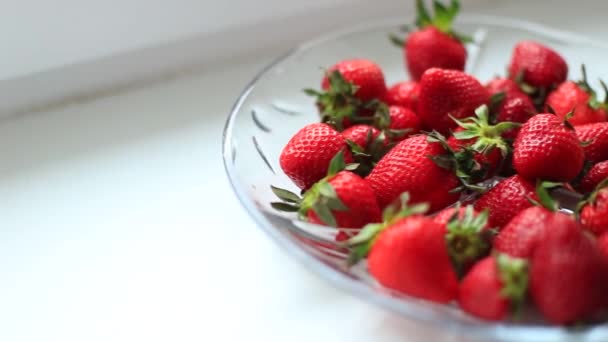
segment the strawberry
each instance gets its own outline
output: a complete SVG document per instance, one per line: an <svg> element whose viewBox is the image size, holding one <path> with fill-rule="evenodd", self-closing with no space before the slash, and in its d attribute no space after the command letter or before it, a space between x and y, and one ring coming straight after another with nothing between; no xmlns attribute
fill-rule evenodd
<svg viewBox="0 0 608 342"><path fill-rule="evenodd" d="M516 82L511 79L505 78L501 78L497 77L488 82L485 86L489 96L495 96L500 93L504 93L506 95L504 96L524 94L521 90Z"/></svg>
<svg viewBox="0 0 608 342"><path fill-rule="evenodd" d="M474 157L479 164L484 167L488 176L493 175L502 159L506 158L512 148L503 137L503 134L520 125L509 122L502 122L496 125L490 125L489 118L488 107L484 105L475 110L476 117L470 117L463 120L455 120L459 127L454 131L454 135L448 138L448 144L455 150L460 150L466 147L470 147L475 152Z"/></svg>
<svg viewBox="0 0 608 342"><path fill-rule="evenodd" d="M347 149L347 145L346 141L337 131L327 124L319 123L313 123L304 127L293 136L284 148L280 156L280 163L281 167L287 176L301 189L307 189L326 175L331 160L338 152L346 150L344 156L347 163L352 161L351 153Z"/></svg>
<svg viewBox="0 0 608 342"><path fill-rule="evenodd" d="M532 87L541 88L547 90L558 85L566 80L568 72L568 67L564 59L556 52L548 47L536 42L530 41L522 41L515 46L508 70L510 78L515 80L519 79L527 85Z"/></svg>
<svg viewBox="0 0 608 342"><path fill-rule="evenodd" d="M436 223L430 218L419 216L414 216L397 221L381 233L373 245L369 255L368 262L369 271L379 283L386 287L406 294L436 302L445 303L449 302L456 298L458 285L457 276L453 269L445 244L445 227Z"/></svg>
<svg viewBox="0 0 608 342"><path fill-rule="evenodd" d="M380 134L379 130L372 126L363 124L359 124L350 127L344 130L341 134L344 138L354 143L360 147L363 151L367 151L367 150L370 145Z"/></svg>
<svg viewBox="0 0 608 342"><path fill-rule="evenodd" d="M434 222L432 218L419 215L424 213L428 208L428 204L420 204L409 207L409 194L405 193L400 196L400 203L395 203L388 206L383 213L384 223L367 225L357 236L350 239L348 243L352 248L349 260L351 264L368 255L368 268L371 275L383 286L406 294L437 302L446 303L456 298L458 282L446 246L446 226Z"/></svg>
<svg viewBox="0 0 608 342"><path fill-rule="evenodd" d="M328 69L329 75L334 71L338 71L346 81L350 83L356 87L354 94L357 98L364 102L375 99L379 99L383 97L386 91L386 85L384 75L382 70L375 62L365 59L352 59L339 62ZM323 90L331 90L331 85L330 80L327 76L323 78L321 85Z"/></svg>
<svg viewBox="0 0 608 342"><path fill-rule="evenodd" d="M530 291L532 299L546 320L554 324L567 324L577 322L589 318L599 311L606 302L606 276L608 275L605 260L597 244L584 234L580 233L573 236L562 236L550 234L545 234L545 238L539 243L534 252L531 260L530 283ZM568 224L577 226L574 221L570 220Z"/></svg>
<svg viewBox="0 0 608 342"><path fill-rule="evenodd" d="M605 258L608 258L608 233L603 233L598 239L597 243L599 247Z"/></svg>
<svg viewBox="0 0 608 342"><path fill-rule="evenodd" d="M490 213L489 216L489 223L490 227L495 227L499 229L505 225L514 217L523 210L533 205L528 199L538 200L535 190L534 184L518 175L514 175L501 181L477 200L475 204L475 209L480 210L488 209Z"/></svg>
<svg viewBox="0 0 608 342"><path fill-rule="evenodd" d="M416 110L418 101L419 93L419 86L417 82L413 81L404 81L396 84L389 88L385 94L383 100L387 105L392 105L401 106L412 110Z"/></svg>
<svg viewBox="0 0 608 342"><path fill-rule="evenodd" d="M482 105L487 103L488 97L486 90L474 77L460 71L432 68L425 72L420 81L420 93L417 113L422 121L427 127L438 131L442 133L446 133L457 125L452 118L461 119L474 115L476 109Z"/></svg>
<svg viewBox="0 0 608 342"><path fill-rule="evenodd" d="M388 151L392 146L385 134L374 127L369 125L359 124L348 128L342 132L342 136L346 139L347 143L351 149L354 161L358 166L352 171L363 177L367 176L371 171L375 165Z"/></svg>
<svg viewBox="0 0 608 342"><path fill-rule="evenodd" d="M592 166L582 179L580 183L579 188L582 192L587 193L592 192L603 180L608 179L608 160L606 161L600 162Z"/></svg>
<svg viewBox="0 0 608 342"><path fill-rule="evenodd" d="M567 81L561 84L553 91L548 96L545 104L548 110L550 108L555 112L557 116L563 119L571 112L574 114L567 120L574 126L606 121L606 109L608 98L602 103L598 101L596 93L591 87L588 82L584 65L582 69L583 78L580 82Z"/></svg>
<svg viewBox="0 0 608 342"><path fill-rule="evenodd" d="M405 43L397 40L396 43L403 47L405 63L412 79L419 80L425 71L431 68L436 68L460 70L464 70L467 54L463 42L469 39L459 35L452 30L452 23L459 10L459 1L453 0L448 8L437 1L434 2L435 18L431 17L422 0L416 0L418 17L416 21L417 30L409 33Z"/></svg>
<svg viewBox="0 0 608 342"><path fill-rule="evenodd" d="M525 123L533 116L537 114L536 108L528 96L520 92L515 92L508 94L496 105L494 110L495 114L495 121L498 123L502 122ZM519 132L519 128L514 128L503 133L503 137L509 139L514 139Z"/></svg>
<svg viewBox="0 0 608 342"><path fill-rule="evenodd" d="M554 115L550 114L538 114L527 121L522 127L514 143L513 160L513 166L520 175L531 180L538 179L557 181L569 181L575 178L583 168L584 158L583 149L573 129L567 122L563 122Z"/></svg>
<svg viewBox="0 0 608 342"><path fill-rule="evenodd" d="M580 141L582 142L585 155L585 159L594 163L608 160L608 123L595 123L575 127L576 133Z"/></svg>
<svg viewBox="0 0 608 342"><path fill-rule="evenodd" d="M326 177L314 184L301 198L297 195L286 190L272 187L272 191L283 201L270 203L275 209L284 211L297 212L300 218L305 219L312 223L344 228L360 228L371 222L381 222L381 212L372 188L364 179L349 171L339 171L345 168L343 154L339 152L332 160Z"/></svg>
<svg viewBox="0 0 608 342"><path fill-rule="evenodd" d="M466 211L468 207L457 206L449 207L442 210L437 213L434 217L434 221L447 226L447 225L452 219L457 218L461 220L463 219ZM473 213L475 216L480 215L478 211L474 210Z"/></svg>
<svg viewBox="0 0 608 342"><path fill-rule="evenodd" d="M595 191L590 194L588 198L579 205L579 217L582 227L598 236L608 232L608 188L605 186L608 185L608 180L605 180L600 183Z"/></svg>
<svg viewBox="0 0 608 342"><path fill-rule="evenodd" d="M403 140L409 136L419 133L421 128L421 122L417 115L411 110L405 107L391 105L389 109L390 124L388 126L387 136L389 137L391 141L395 142Z"/></svg>
<svg viewBox="0 0 608 342"><path fill-rule="evenodd" d="M515 257L524 258L530 258L538 245L548 235L564 237L574 236L580 233L580 228L576 225L572 216L557 211L559 207L557 202L552 199L547 190L549 188L556 186L556 183L543 182L539 182L537 186L537 195L543 207L537 206L530 207L523 210L512 219L499 233L494 240L494 249L499 252Z"/></svg>
<svg viewBox="0 0 608 342"><path fill-rule="evenodd" d="M505 319L512 313L518 314L525 301L528 285L527 262L522 259L514 259L504 255L500 254L495 256L489 256L475 264L460 284L458 299L459 305L464 311L482 319L496 321Z"/></svg>
<svg viewBox="0 0 608 342"><path fill-rule="evenodd" d="M445 150L440 143L427 141L427 136L419 135L405 139L399 143L380 160L370 174L366 178L376 193L380 206L384 207L398 198L400 194L407 191L410 195L413 203L429 202L432 212L443 208L459 199L459 195L449 192L459 186L459 181L452 171L438 166L431 158L447 154Z"/></svg>
<svg viewBox="0 0 608 342"><path fill-rule="evenodd" d="M462 218L452 217L447 224L437 222L432 218L419 215L429 208L424 203L413 207L408 207L409 194L405 193L401 195L401 203L388 206L383 215L386 221L382 224L368 225L355 237L348 241L352 249L350 261L357 261L369 253L368 266L370 273L384 286L403 293L433 301L445 303L455 299L457 288L457 271L463 269L488 253L489 244L481 233L487 222L487 213L476 215L472 207L466 207Z"/></svg>
<svg viewBox="0 0 608 342"><path fill-rule="evenodd" d="M381 99L386 91L386 86L384 76L380 67L372 61L364 59L351 59L342 61L329 68L321 83L323 91L319 91L312 89L304 89L305 93L315 97L322 117L322 122L331 124L340 130L358 122L359 118L374 114L366 106L370 101Z"/></svg>

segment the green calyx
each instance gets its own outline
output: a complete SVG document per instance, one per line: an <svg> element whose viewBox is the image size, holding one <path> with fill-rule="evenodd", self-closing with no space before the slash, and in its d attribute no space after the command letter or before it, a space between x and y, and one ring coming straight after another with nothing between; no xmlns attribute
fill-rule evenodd
<svg viewBox="0 0 608 342"><path fill-rule="evenodd" d="M423 0L417 0L416 3L417 18L415 23L417 27L421 29L430 26L432 26L444 33L449 34L464 42L469 42L473 40L469 37L464 36L453 31L453 23L460 10L460 4L458 0L451 0L448 7L437 0L433 0L433 6L434 16L431 15Z"/></svg>
<svg viewBox="0 0 608 342"><path fill-rule="evenodd" d="M536 184L536 193L539 199L539 202L529 198L528 200L534 205L538 206L543 207L552 212L557 212L560 207L559 202L554 199L550 194L550 190L564 186L564 183L544 181L539 180Z"/></svg>
<svg viewBox="0 0 608 342"><path fill-rule="evenodd" d="M581 210L586 206L595 204L599 192L607 188L608 188L608 178L606 178L597 185L594 190L585 196L578 204L575 211L575 215L579 218Z"/></svg>
<svg viewBox="0 0 608 342"><path fill-rule="evenodd" d="M368 107L374 109L373 121L373 125L384 133L387 139L391 142L411 132L411 129L390 129L391 124L390 111L389 106L382 102L375 100L376 101L371 101Z"/></svg>
<svg viewBox="0 0 608 342"><path fill-rule="evenodd" d="M513 258L503 254L496 254L495 259L499 278L502 284L501 295L505 298L509 299L512 314L516 320L520 317L523 306L525 302L529 279L528 274L528 264L525 259Z"/></svg>
<svg viewBox="0 0 608 342"><path fill-rule="evenodd" d="M490 249L489 236L490 232L485 230L487 225L489 212L486 210L476 216L473 207L469 205L465 209L463 217L459 219L459 205L456 209L454 214L447 225L446 243L449 254L457 274L460 277L464 276L468 268L476 261L487 255Z"/></svg>
<svg viewBox="0 0 608 342"><path fill-rule="evenodd" d="M347 261L348 265L354 265L367 256L373 244L382 231L399 220L414 215L427 213L429 205L425 203L410 205L408 203L410 199L409 193L406 192L401 195L398 203L394 203L388 206L383 212L383 223L368 224L355 236L346 241L345 246L351 250Z"/></svg>
<svg viewBox="0 0 608 342"><path fill-rule="evenodd" d="M590 95L589 99L588 104L592 109L596 110L602 108L604 109L608 108L608 86L600 79L600 83L604 91L604 100L600 101L598 98L597 92L590 86L587 75L586 68L584 64L581 65L582 80L578 81L577 84L581 89Z"/></svg>
<svg viewBox="0 0 608 342"><path fill-rule="evenodd" d="M321 114L321 121L333 126L339 131L344 130L344 122L347 118L351 123L367 123L372 119L360 117L358 113L368 105L355 96L358 88L355 84L347 81L339 71L335 70L326 74L329 84L329 89L325 91L318 91L314 89L304 89L304 92L308 95L316 97L316 102Z"/></svg>
<svg viewBox="0 0 608 342"><path fill-rule="evenodd" d="M284 189L271 186L271 190L282 202L272 202L271 205L276 210L288 212L297 212L300 219L306 220L310 209L316 214L323 223L333 227L337 227L337 223L332 211L347 211L348 207L341 201L332 185L328 181L338 173L343 170L351 169L357 166L345 164L343 151L339 151L332 159L329 166L327 176L316 183L304 193L303 197Z"/></svg>
<svg viewBox="0 0 608 342"><path fill-rule="evenodd" d="M449 145L445 137L438 132L434 131L427 134L427 141L431 143L439 143L444 149L446 153L429 157L436 165L442 168L453 171L456 177L460 180L461 185L451 191L454 192L460 192L464 190L469 190L475 192L481 192L486 190L486 188L474 184L484 179L488 171L474 159L474 151L467 146L458 151L454 151Z"/></svg>
<svg viewBox="0 0 608 342"><path fill-rule="evenodd" d="M475 142L470 146L474 151L485 155L491 152L494 148L498 148L502 154L503 158L507 156L511 149L510 144L501 136L506 132L522 125L518 123L508 122L501 122L495 125L490 125L489 110L487 105L483 105L475 110L476 117L471 117L461 120L451 118L464 130L454 133L455 138L461 140L475 139Z"/></svg>

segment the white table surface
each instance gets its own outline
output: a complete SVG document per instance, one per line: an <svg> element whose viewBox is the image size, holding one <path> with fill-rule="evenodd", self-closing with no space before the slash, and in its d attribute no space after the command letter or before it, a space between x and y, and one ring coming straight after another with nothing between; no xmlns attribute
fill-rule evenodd
<svg viewBox="0 0 608 342"><path fill-rule="evenodd" d="M202 73L149 86L144 89L0 121L0 275L0 341L370 341L458 341L465 340L404 320L339 291L293 261L258 229L240 206L229 187L220 158L221 129L230 106L244 84L277 52L269 51L263 55L225 61ZM569 21L565 27L601 36L584 18Z"/></svg>

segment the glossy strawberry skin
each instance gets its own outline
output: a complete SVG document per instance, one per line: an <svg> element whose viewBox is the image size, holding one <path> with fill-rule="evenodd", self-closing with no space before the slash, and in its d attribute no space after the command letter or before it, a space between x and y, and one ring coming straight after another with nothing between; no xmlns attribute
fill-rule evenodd
<svg viewBox="0 0 608 342"><path fill-rule="evenodd" d="M582 169L584 161L584 153L576 134L554 115L550 114L538 114L527 121L522 127L514 143L513 160L513 166L520 175L531 180L540 179L554 181L569 181L575 178Z"/></svg>
<svg viewBox="0 0 608 342"><path fill-rule="evenodd" d="M445 234L445 226L436 223L430 218L422 216L413 216L400 220L383 231L373 245L368 258L369 271L379 283L386 287L408 295L440 303L448 303L456 298L458 289L458 281L446 249Z"/></svg>
<svg viewBox="0 0 608 342"><path fill-rule="evenodd" d="M608 259L608 233L605 233L599 237L597 241L598 246L603 255L604 255L605 259Z"/></svg>
<svg viewBox="0 0 608 342"><path fill-rule="evenodd" d="M459 305L465 311L475 316L486 320L497 321L505 319L510 312L511 305L510 300L501 295L503 284L500 278L498 268L494 257L489 256L475 264L462 281L459 288Z"/></svg>
<svg viewBox="0 0 608 342"><path fill-rule="evenodd" d="M401 106L412 110L416 110L419 96L419 86L417 82L413 81L403 81L405 82L400 82L394 85L388 89L384 96L384 101L388 106L392 105Z"/></svg>
<svg viewBox="0 0 608 342"><path fill-rule="evenodd" d="M510 78L515 79L519 74L523 72L523 81L531 86L545 88L550 88L559 84L566 80L568 72L568 67L564 59L555 51L541 44L531 41L522 41L515 46L510 64L508 69Z"/></svg>
<svg viewBox="0 0 608 342"><path fill-rule="evenodd" d="M409 71L411 78L415 80L419 80L425 71L431 68L435 68L459 70L464 70L467 54L466 50L461 41L431 26L411 33L408 37L404 47L405 62Z"/></svg>
<svg viewBox="0 0 608 342"><path fill-rule="evenodd" d="M404 192L409 192L412 204L426 202L430 204L430 211L436 211L454 203L460 195L448 193L459 185L459 181L450 170L444 169L436 165L429 157L446 153L440 143L429 143L426 136L418 135L406 139L400 142L379 161L367 178L375 192L381 207L385 207L396 199Z"/></svg>
<svg viewBox="0 0 608 342"><path fill-rule="evenodd" d="M599 183L608 178L608 160L606 161L600 162L592 166L591 168L585 175L581 181L579 188L583 193L588 193L594 190Z"/></svg>
<svg viewBox="0 0 608 342"><path fill-rule="evenodd" d="M358 145L364 150L366 150L368 145L372 140L368 141L368 138L375 139L380 134L379 130L372 126L361 124L359 125L355 125L348 128L340 133L344 138L353 142Z"/></svg>
<svg viewBox="0 0 608 342"><path fill-rule="evenodd" d="M455 118L460 119L474 115L475 109L488 102L488 95L484 87L472 76L460 71L433 68L426 71L422 77L420 83L420 94L417 113L424 124L427 128L434 129L444 134L457 126L453 119L448 116L448 114Z"/></svg>
<svg viewBox="0 0 608 342"><path fill-rule="evenodd" d="M389 107L390 124L389 127L390 130L408 130L407 133L391 139L393 141L401 141L412 135L419 133L421 129L421 124L420 120L416 114L410 109L400 106L395 106L393 105Z"/></svg>
<svg viewBox="0 0 608 342"><path fill-rule="evenodd" d="M593 123L606 121L606 112L603 108L593 109L589 104L590 94L583 90L579 85L572 81L567 81L557 86L559 87L549 94L546 101L546 105L554 109L559 118L564 119L568 113L574 110L574 115L567 120L573 125L583 125Z"/></svg>
<svg viewBox="0 0 608 342"><path fill-rule="evenodd" d="M369 60L363 59L352 59L342 61L329 68L328 73L336 70L340 72L345 80L355 85L359 88L355 94L355 96L365 102L374 99L381 99L384 95L386 91L386 85L384 75L380 67L375 63ZM329 81L325 76L320 84L324 90L329 90Z"/></svg>
<svg viewBox="0 0 608 342"><path fill-rule="evenodd" d="M608 232L608 189L604 188L598 192L593 202L588 204L583 207L580 213L580 221L583 228L598 236Z"/></svg>
<svg viewBox="0 0 608 342"><path fill-rule="evenodd" d="M337 131L327 124L319 123L313 123L304 127L293 136L284 148L280 156L280 163L281 167L287 176L301 189L307 189L315 183L326 176L331 159L340 151L344 151L346 163L352 162L352 156L347 147L346 141Z"/></svg>
<svg viewBox="0 0 608 342"><path fill-rule="evenodd" d="M589 144L583 147L585 155L585 159L595 163L608 160L608 123L595 123L593 124L583 125L575 127L576 133L580 141Z"/></svg>
<svg viewBox="0 0 608 342"><path fill-rule="evenodd" d="M487 91L489 96L495 95L499 93L503 93L507 96L515 94L520 94L525 95L520 89L518 84L514 81L510 79L506 78L494 78L485 85Z"/></svg>
<svg viewBox="0 0 608 342"><path fill-rule="evenodd" d="M532 102L528 96L520 92L513 92L507 94L505 98L496 110L496 122L506 122L525 123L533 116L537 114L537 112ZM514 139L519 132L519 127L503 133L503 137L509 139Z"/></svg>
<svg viewBox="0 0 608 342"><path fill-rule="evenodd" d="M532 206L528 198L538 200L535 190L535 185L531 182L517 175L504 179L486 193L479 198L475 204L475 209L481 211L485 209L489 209L489 227L501 229L505 225L515 216L525 209Z"/></svg>
<svg viewBox="0 0 608 342"><path fill-rule="evenodd" d="M360 228L369 223L376 223L381 221L381 211L379 207L373 190L366 180L351 172L347 171L341 171L327 181L333 187L338 197L348 209L347 211L332 211L339 228ZM315 213L310 209L307 214L309 222L322 225L324 224Z"/></svg>
<svg viewBox="0 0 608 342"><path fill-rule="evenodd" d="M528 259L532 256L536 248L541 241L545 239L547 234L563 236L575 236L580 233L580 228L574 223L573 218L563 213L556 212L552 212L544 208L535 206L527 208L514 217L500 232L495 238L493 246L495 250L513 257L524 258Z"/></svg>
<svg viewBox="0 0 608 342"><path fill-rule="evenodd" d="M570 237L566 238L550 235L541 242L536 249L532 258L530 286L530 291L533 301L546 320L554 324L568 324L583 320L598 312L606 301L606 264L599 248L590 238L581 233L576 237Z"/></svg>

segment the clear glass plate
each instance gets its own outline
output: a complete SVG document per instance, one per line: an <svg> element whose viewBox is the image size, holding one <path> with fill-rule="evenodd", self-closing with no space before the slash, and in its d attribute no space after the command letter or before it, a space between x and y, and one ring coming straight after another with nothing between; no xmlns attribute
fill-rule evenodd
<svg viewBox="0 0 608 342"><path fill-rule="evenodd" d="M277 213L268 204L276 199L270 189L270 184L294 191L298 190L281 171L278 161L281 150L293 134L306 124L318 121L318 114L313 100L302 92L302 88L319 88L323 67L328 67L342 59L359 57L374 60L382 67L389 85L408 78L404 66L402 51L390 44L387 38L389 33L399 33L399 26L410 21L394 19L340 32L300 46L281 57L259 73L246 88L235 104L225 126L223 148L223 157L227 173L237 196L258 225L291 255L333 284L363 299L384 307L404 316L461 334L470 334L486 341L571 341L608 341L608 324L574 330L547 326L533 319L521 323L488 323L477 320L463 313L455 306L445 306L393 293L381 287L367 275L364 263L348 269L344 261L346 251L340 249L333 242L337 230L296 221L294 216ZM470 15L461 17L456 26L457 30L473 36L477 43L468 47L467 71L485 82L505 70L514 44L523 39L532 39L553 47L566 58L571 68L569 78L580 78L579 64L585 63L588 71L594 80L608 77L608 64L604 63L608 50L608 44L573 34L514 19Z"/></svg>

